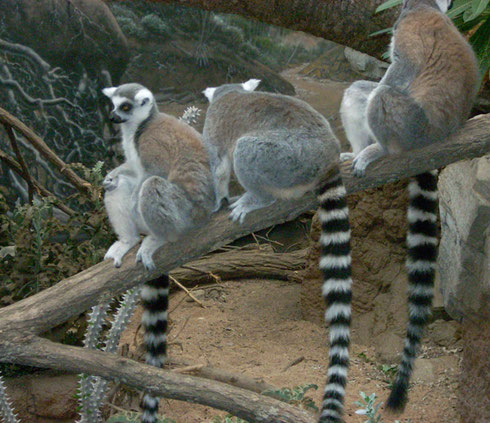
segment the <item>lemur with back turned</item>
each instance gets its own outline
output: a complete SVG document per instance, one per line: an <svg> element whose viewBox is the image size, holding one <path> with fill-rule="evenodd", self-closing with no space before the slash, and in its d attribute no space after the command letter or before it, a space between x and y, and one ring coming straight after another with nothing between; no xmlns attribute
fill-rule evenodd
<svg viewBox="0 0 490 423"><path fill-rule="evenodd" d="M113 259L116 267L120 266L124 256L140 239L140 233L145 235L136 257L150 271L154 270L153 255L159 247L170 241L174 241L186 231L205 222L211 213L214 203L213 187L208 155L198 132L185 123L171 116L158 111L153 94L140 84L125 84L118 87L107 88L102 91L111 99L114 106L110 116L112 121L121 125L122 143L126 162L110 172L104 180L106 210L118 239L107 251L104 259ZM142 320L145 331L146 363L162 368L166 358L166 338L169 282L168 275L163 275L144 284L141 294L144 308ZM157 421L158 399L146 394L143 400L143 423L153 423Z"/></svg>
<svg viewBox="0 0 490 423"><path fill-rule="evenodd" d="M346 202L346 192L339 171L339 142L333 133L327 120L306 103L298 99L287 96L254 91L260 80L251 80L242 84L229 84L214 88L207 88L204 92L210 102L204 125L203 138L210 155L211 167L214 180L216 203L215 209L219 209L224 201L228 200L228 187L232 170L246 192L230 206L233 210L231 216L232 220L243 222L249 212L269 205L278 200L299 198L309 191L316 192L320 204L318 214L322 227L320 242L322 247L320 266L324 276L323 293L327 306L325 317L330 326L330 361L320 421L329 421L331 416L338 416L342 407L349 357L351 309L351 260L349 214Z"/></svg>
<svg viewBox="0 0 490 423"><path fill-rule="evenodd" d="M341 119L354 153L343 153L342 159L353 158L353 172L361 177L370 163L385 155L407 151L443 141L464 123L468 117L479 87L479 76L476 58L469 44L445 14L452 2L448 0L404 0L401 13L395 25L391 45L391 64L380 82L357 81L346 90L341 105ZM408 257L406 265L409 279L409 320L402 360L387 405L392 410L402 410L407 400L408 385L424 328L430 318L437 253L437 172L428 172L416 176L409 184L408 232L407 237Z"/></svg>

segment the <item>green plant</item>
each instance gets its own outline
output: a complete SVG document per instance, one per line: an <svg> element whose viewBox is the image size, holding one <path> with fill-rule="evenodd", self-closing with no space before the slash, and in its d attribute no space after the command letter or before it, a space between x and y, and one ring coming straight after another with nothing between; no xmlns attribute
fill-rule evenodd
<svg viewBox="0 0 490 423"><path fill-rule="evenodd" d="M141 24L149 33L154 34L160 36L167 36L170 32L168 25L159 17L155 14L145 15L141 20Z"/></svg>
<svg viewBox="0 0 490 423"><path fill-rule="evenodd" d="M103 172L101 161L92 168L87 168L79 164L71 166L83 173L87 180L92 183L93 191L89 198L78 192L65 200L65 204L77 204L79 210L72 216L65 215L56 207L59 200L52 197L36 199L32 204L17 205L10 213L4 213L0 221L2 237L2 243L11 249L12 253L3 257L0 263L0 303L6 305L53 285L59 281L101 261L106 250L114 238L103 206L101 181Z"/></svg>
<svg viewBox="0 0 490 423"><path fill-rule="evenodd" d="M382 402L376 403L377 396L373 392L369 397L365 392L360 392L361 401L356 401L354 404L363 408L357 410L355 413L359 415L364 415L368 417L368 420L365 420L364 423L384 423L381 419L381 415L378 413L383 403Z"/></svg>
<svg viewBox="0 0 490 423"><path fill-rule="evenodd" d="M5 385L4 385L2 376L0 374L0 415L6 423L20 423L15 413L7 394Z"/></svg>
<svg viewBox="0 0 490 423"><path fill-rule="evenodd" d="M268 390L263 392L264 395L270 396L293 405L295 405L306 409L310 409L318 411L318 408L314 402L311 398L306 396L306 393L311 389L317 390L318 386L314 384L307 384L303 385L297 386L291 389L289 388L282 388L278 390Z"/></svg>
<svg viewBox="0 0 490 423"><path fill-rule="evenodd" d="M382 371L386 378L383 380L387 383L391 385L393 379L397 372L398 366L396 365L392 365L384 364L379 366L378 365L378 369Z"/></svg>

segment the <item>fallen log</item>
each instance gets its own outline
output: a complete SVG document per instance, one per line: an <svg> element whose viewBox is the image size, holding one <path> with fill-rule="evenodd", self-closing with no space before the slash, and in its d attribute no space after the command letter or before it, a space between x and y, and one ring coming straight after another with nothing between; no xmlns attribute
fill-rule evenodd
<svg viewBox="0 0 490 423"><path fill-rule="evenodd" d="M232 280L250 278L285 280L298 280L297 273L305 267L307 250L303 249L287 253L276 253L270 249L237 249L222 253L212 254L177 268L169 274L185 286L216 282L218 280Z"/></svg>

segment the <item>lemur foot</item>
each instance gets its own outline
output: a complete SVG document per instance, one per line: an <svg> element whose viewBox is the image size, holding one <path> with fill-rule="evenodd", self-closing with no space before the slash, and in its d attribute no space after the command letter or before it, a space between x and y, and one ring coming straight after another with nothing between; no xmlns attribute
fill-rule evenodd
<svg viewBox="0 0 490 423"><path fill-rule="evenodd" d="M235 222L243 223L247 214L252 211L262 208L266 207L271 204L276 200L272 200L269 201L258 198L248 192L246 192L228 207L232 210L229 217Z"/></svg>
<svg viewBox="0 0 490 423"><path fill-rule="evenodd" d="M380 144L376 143L370 145L365 148L354 158L352 166L353 174L358 177L364 177L367 167L373 162L384 156L385 152L383 148Z"/></svg>
<svg viewBox="0 0 490 423"><path fill-rule="evenodd" d="M118 268L122 265L122 260L125 255L138 241L136 240L134 241L117 241L113 243L104 256L104 260L109 259L113 259L115 267Z"/></svg>
<svg viewBox="0 0 490 423"><path fill-rule="evenodd" d="M340 162L344 162L346 161L353 160L355 157L354 153L350 152L345 152L340 154Z"/></svg>
<svg viewBox="0 0 490 423"><path fill-rule="evenodd" d="M141 246L136 255L136 263L142 262L143 265L147 271L151 272L155 270L156 268L155 264L152 257L153 255L154 254Z"/></svg>
<svg viewBox="0 0 490 423"><path fill-rule="evenodd" d="M365 176L366 169L368 164L365 160L362 160L362 157L359 161L359 156L353 160L352 167L352 173L357 177L361 177Z"/></svg>
<svg viewBox="0 0 490 423"><path fill-rule="evenodd" d="M156 251L169 240L167 238L166 239L151 235L149 235L144 238L136 256L136 262L142 262L146 270L150 272L155 271L156 267L153 260L153 256Z"/></svg>

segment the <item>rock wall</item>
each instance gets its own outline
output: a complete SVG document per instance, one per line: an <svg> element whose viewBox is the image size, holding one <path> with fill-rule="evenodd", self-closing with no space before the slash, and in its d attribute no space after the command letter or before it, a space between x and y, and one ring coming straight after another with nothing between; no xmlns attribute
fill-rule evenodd
<svg viewBox="0 0 490 423"><path fill-rule="evenodd" d="M439 180L441 221L442 236L440 245L439 266L441 277L441 288L446 309L453 317L463 322L463 350L462 369L459 390L460 411L463 423L482 423L490 421L490 382L488 376L490 372L490 357L488 353L490 342L490 329L488 325L490 314L489 302L490 292L490 155L479 159L457 163L447 167L441 174Z"/></svg>
<svg viewBox="0 0 490 423"><path fill-rule="evenodd" d="M55 371L45 371L37 373L5 380L9 397L12 401L13 406L21 422L26 423L70 423L74 421L77 416L77 401L76 396L78 380L78 376L60 373Z"/></svg>
<svg viewBox="0 0 490 423"><path fill-rule="evenodd" d="M440 174L439 181L441 221L441 238L439 258L439 269L441 276L441 288L447 312L454 318L460 320L464 318L477 322L486 321L490 318L490 310L488 306L490 297L490 155L482 158L458 163L449 166Z"/></svg>

